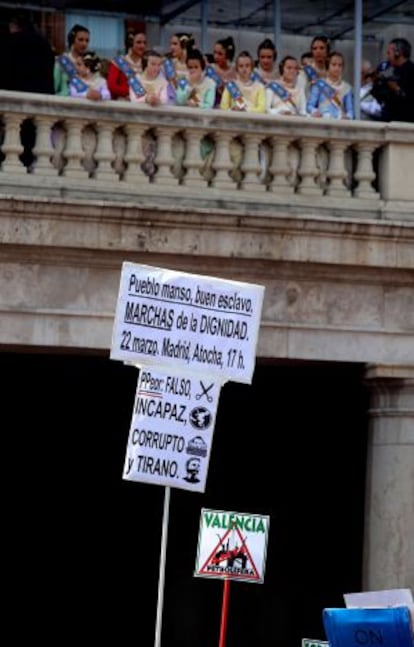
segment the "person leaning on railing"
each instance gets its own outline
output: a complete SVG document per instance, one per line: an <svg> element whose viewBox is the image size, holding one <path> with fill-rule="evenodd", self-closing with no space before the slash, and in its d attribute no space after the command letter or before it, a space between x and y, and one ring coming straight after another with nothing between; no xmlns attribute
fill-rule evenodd
<svg viewBox="0 0 414 647"><path fill-rule="evenodd" d="M176 91L176 103L180 106L186 106L191 108L210 109L214 108L216 89L216 83L209 77L205 75L206 63L205 58L201 51L197 49L192 49L187 54L188 79L183 79L178 83ZM200 154L203 161L203 167L200 174L206 179L211 179L211 165L213 154L214 144L211 138L207 136L200 141ZM177 157L177 150L174 151L174 155L177 159L176 164L181 164L184 153L182 146L180 153Z"/></svg>
<svg viewBox="0 0 414 647"><path fill-rule="evenodd" d="M77 71L77 75L73 77L69 85L70 96L76 98L85 98L93 101L110 100L111 96L108 88L106 79L101 75L99 70L100 66L100 60L94 51L88 51L81 57L77 58L75 63Z"/></svg>
<svg viewBox="0 0 414 647"><path fill-rule="evenodd" d="M169 83L165 77L162 70L163 58L161 54L155 50L149 50L145 52L142 61L143 72L130 79L130 88L129 95L131 103L137 103L149 106L153 108L171 103L170 96L168 89ZM143 138L143 150L145 158L142 168L147 175L154 176L156 169L155 161L156 153L156 140L151 134L146 133Z"/></svg>
<svg viewBox="0 0 414 647"><path fill-rule="evenodd" d="M237 77L235 81L229 81L226 85L222 97L220 105L220 109L238 112L243 112L261 114L266 113L266 99L265 88L262 82L253 79L254 62L253 58L249 52L244 50L237 56L236 63L236 69ZM233 164L233 168L229 175L237 182L241 180L242 176L240 165L242 160L243 148L241 142L236 139L230 143L230 157Z"/></svg>

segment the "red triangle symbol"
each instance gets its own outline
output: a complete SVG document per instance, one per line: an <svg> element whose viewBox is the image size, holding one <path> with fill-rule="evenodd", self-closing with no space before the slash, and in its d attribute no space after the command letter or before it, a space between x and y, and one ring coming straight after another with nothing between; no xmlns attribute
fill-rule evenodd
<svg viewBox="0 0 414 647"><path fill-rule="evenodd" d="M200 570L199 573L203 575L227 577L233 579L254 580L261 580L261 578L248 548L246 541L247 537L243 538L239 528L237 527L228 529L218 542ZM236 541L230 546L230 533L236 533Z"/></svg>

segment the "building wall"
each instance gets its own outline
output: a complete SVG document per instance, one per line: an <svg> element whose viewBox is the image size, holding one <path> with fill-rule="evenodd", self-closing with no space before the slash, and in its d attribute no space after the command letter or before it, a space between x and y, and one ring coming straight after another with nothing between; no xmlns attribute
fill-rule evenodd
<svg viewBox="0 0 414 647"><path fill-rule="evenodd" d="M258 361L252 385L226 384L221 393L205 494L171 489L163 617L163 647L208 647L218 642L223 586L221 581L193 578L201 507L270 515L270 528L264 584L231 583L228 643L241 645L297 647L302 637L323 637L322 607L342 605L342 592L361 588L365 465L367 430L367 395L363 382L363 366L317 363L281 364ZM25 580L24 592L18 592L19 608L27 620L14 630L21 637L41 635L46 642L56 635L54 626L65 627L65 636L74 640L79 634L98 643L110 634L117 644L132 639L142 646L152 644L154 634L164 492L163 487L121 480L137 376L136 369L108 359L108 355L62 354L58 350L52 353L0 353L2 371L9 376L3 394L3 416L8 422L3 434L6 478L14 503L3 512L7 533L7 556L14 566L9 591Z"/></svg>

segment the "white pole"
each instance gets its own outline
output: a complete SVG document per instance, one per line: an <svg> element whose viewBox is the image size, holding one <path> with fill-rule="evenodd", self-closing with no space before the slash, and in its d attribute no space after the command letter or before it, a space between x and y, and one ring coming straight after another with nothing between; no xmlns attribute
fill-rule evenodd
<svg viewBox="0 0 414 647"><path fill-rule="evenodd" d="M164 500L163 517L160 560L159 573L158 595L157 610L156 623L155 640L154 647L161 647L162 614L163 608L163 601L165 577L165 569L167 545L169 513L170 491L170 487L166 486L165 489Z"/></svg>

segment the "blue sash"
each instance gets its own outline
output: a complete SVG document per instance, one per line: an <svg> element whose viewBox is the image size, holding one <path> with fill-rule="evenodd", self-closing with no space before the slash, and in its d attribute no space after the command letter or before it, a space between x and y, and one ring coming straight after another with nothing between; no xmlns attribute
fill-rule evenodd
<svg viewBox="0 0 414 647"><path fill-rule="evenodd" d="M267 83L259 73L257 70L254 70L251 75L250 78L252 81L257 81L261 83L265 86L267 86Z"/></svg>
<svg viewBox="0 0 414 647"><path fill-rule="evenodd" d="M75 75L74 76L70 78L70 85L73 85L78 92L84 92L88 90L89 89L89 85L84 82L81 78Z"/></svg>
<svg viewBox="0 0 414 647"><path fill-rule="evenodd" d="M180 89L184 90L189 84L188 80L186 78L182 77L177 81L177 85Z"/></svg>
<svg viewBox="0 0 414 647"><path fill-rule="evenodd" d="M328 640L331 647L360 647L364 645L371 646L375 645L383 647L413 647L414 643L410 620L410 615L408 607L399 607L375 608L351 608L347 609L339 608L323 609L323 622Z"/></svg>
<svg viewBox="0 0 414 647"><path fill-rule="evenodd" d="M205 75L213 80L216 84L218 86L222 85L223 82L220 76L216 71L211 65L207 65L205 69Z"/></svg>
<svg viewBox="0 0 414 647"><path fill-rule="evenodd" d="M171 82L175 82L176 78L176 72L175 67L173 62L171 58L166 58L163 65L165 76L167 80Z"/></svg>
<svg viewBox="0 0 414 647"><path fill-rule="evenodd" d="M57 59L59 64L67 76L69 80L69 84L72 84L78 92L83 92L87 91L89 87L77 74L75 65L72 61L66 54L62 54Z"/></svg>
<svg viewBox="0 0 414 647"><path fill-rule="evenodd" d="M240 89L235 81L228 81L225 85L229 93L234 100L241 105L245 104L243 96L240 90Z"/></svg>
<svg viewBox="0 0 414 647"><path fill-rule="evenodd" d="M292 98L289 93L282 85L275 81L271 81L267 87L270 89L278 96L284 101L291 104L295 111L298 115L298 110L297 106Z"/></svg>
<svg viewBox="0 0 414 647"><path fill-rule="evenodd" d="M137 97L142 97L147 93L132 68L123 56L119 55L114 58L114 62L125 75L127 79L129 85Z"/></svg>
<svg viewBox="0 0 414 647"><path fill-rule="evenodd" d="M280 84L275 81L273 81L268 84L268 88L270 89L283 100L285 101L289 99L290 97L289 92Z"/></svg>
<svg viewBox="0 0 414 647"><path fill-rule="evenodd" d="M318 79L315 84L316 86L328 100L332 102L338 108L342 108L342 102L335 89L328 83L323 79Z"/></svg>
<svg viewBox="0 0 414 647"><path fill-rule="evenodd" d="M73 76L75 76L77 72L74 64L67 54L61 54L57 59L58 62L61 67L65 73L69 78L71 80Z"/></svg>
<svg viewBox="0 0 414 647"><path fill-rule="evenodd" d="M312 66L308 65L307 65L303 67L303 71L305 72L307 78L310 83L314 83L319 77L318 73L317 72Z"/></svg>

